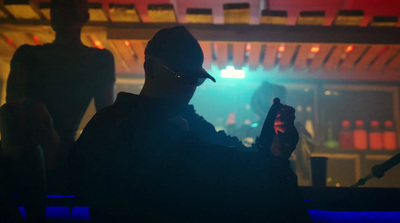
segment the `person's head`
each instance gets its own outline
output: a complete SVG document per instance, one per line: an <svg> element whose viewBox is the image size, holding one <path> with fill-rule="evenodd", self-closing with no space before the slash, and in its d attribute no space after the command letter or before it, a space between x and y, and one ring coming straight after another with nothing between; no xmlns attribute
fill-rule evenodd
<svg viewBox="0 0 400 223"><path fill-rule="evenodd" d="M200 46L196 39L189 33L185 27L181 26L159 30L148 43L145 52L145 62L144 66L145 74L145 83L141 94L144 94L166 100L173 105L180 106L188 104L194 93L197 86L201 84L208 78L215 82L215 79L208 74L202 67L204 57Z"/></svg>
<svg viewBox="0 0 400 223"><path fill-rule="evenodd" d="M251 100L251 107L256 114L260 117L266 117L267 114L272 104L273 100L273 99L277 97L280 98L282 103L285 103L286 92L286 88L283 86L271 83L264 81L259 87L253 94Z"/></svg>
<svg viewBox="0 0 400 223"><path fill-rule="evenodd" d="M51 22L53 30L57 32L72 32L80 30L85 23L89 20L89 11L88 0L52 0L51 3L51 11L50 9Z"/></svg>

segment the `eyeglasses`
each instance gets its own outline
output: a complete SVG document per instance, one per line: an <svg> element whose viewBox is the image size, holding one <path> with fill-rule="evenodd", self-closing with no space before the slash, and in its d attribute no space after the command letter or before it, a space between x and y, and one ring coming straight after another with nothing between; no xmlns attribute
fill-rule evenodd
<svg viewBox="0 0 400 223"><path fill-rule="evenodd" d="M174 75L174 77L177 81L179 83L190 85L194 85L199 86L203 84L205 82L206 78L200 77L187 77L178 74L168 67L162 64L161 64L163 67Z"/></svg>

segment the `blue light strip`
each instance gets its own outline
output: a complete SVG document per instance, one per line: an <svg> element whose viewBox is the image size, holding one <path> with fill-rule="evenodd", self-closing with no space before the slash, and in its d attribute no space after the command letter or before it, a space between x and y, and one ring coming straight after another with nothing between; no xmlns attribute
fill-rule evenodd
<svg viewBox="0 0 400 223"><path fill-rule="evenodd" d="M390 223L398 223L400 218L400 212L370 211L357 212L351 211L334 211L312 210L308 210L313 222L336 223L352 223L356 222L369 223L381 222ZM89 211L89 207L73 207L70 213L70 207L47 207L47 213L46 217L49 219L90 219ZM21 213L24 218L26 217L24 207L19 207Z"/></svg>

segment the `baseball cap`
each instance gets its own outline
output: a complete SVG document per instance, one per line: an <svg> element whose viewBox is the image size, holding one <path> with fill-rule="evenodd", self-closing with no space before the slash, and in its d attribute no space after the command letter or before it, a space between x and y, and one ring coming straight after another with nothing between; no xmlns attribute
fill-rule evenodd
<svg viewBox="0 0 400 223"><path fill-rule="evenodd" d="M177 26L175 27L162 29L156 33L146 46L145 53L146 58L153 57L162 61L172 70L180 75L188 77L208 78L215 82L215 79L202 67L204 59L204 56L201 48L198 42L188 30L183 26Z"/></svg>

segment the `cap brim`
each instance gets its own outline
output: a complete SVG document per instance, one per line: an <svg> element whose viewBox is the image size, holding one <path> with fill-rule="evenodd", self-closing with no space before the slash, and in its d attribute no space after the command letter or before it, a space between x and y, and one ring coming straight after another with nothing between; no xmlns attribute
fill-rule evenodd
<svg viewBox="0 0 400 223"><path fill-rule="evenodd" d="M197 73L197 77L202 78L207 78L213 81L214 82L216 82L215 78L214 78L203 68L201 68Z"/></svg>

